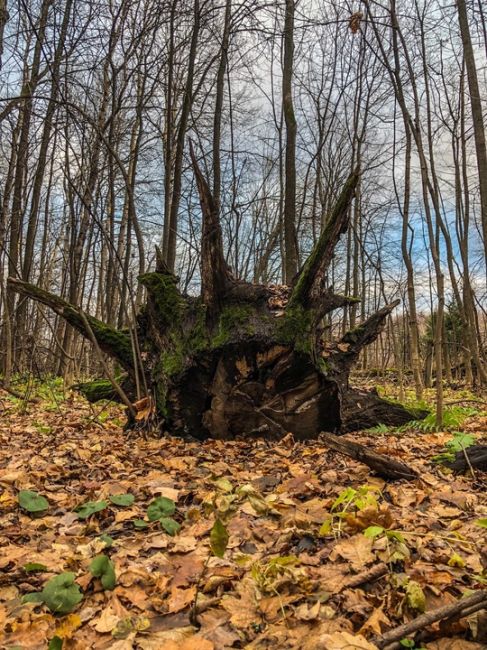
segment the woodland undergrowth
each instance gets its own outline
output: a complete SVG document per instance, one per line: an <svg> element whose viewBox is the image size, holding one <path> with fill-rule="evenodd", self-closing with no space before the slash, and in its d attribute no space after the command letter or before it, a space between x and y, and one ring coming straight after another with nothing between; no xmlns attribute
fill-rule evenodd
<svg viewBox="0 0 487 650"><path fill-rule="evenodd" d="M54 380L20 385L17 397L0 390L0 643L2 648L219 650L224 648L326 650L383 647L381 635L405 622L487 587L487 499L485 474L479 471L454 476L440 461L470 444L487 440L487 416L466 392L449 395L444 429L437 432L433 418L392 431L382 426L353 435L354 440L411 465L420 475L416 482L384 482L362 464L328 450L319 440L296 444L291 434L278 443L257 440L199 442L168 437L137 436L124 431L122 408L102 402L92 406ZM394 647L460 650L487 648L485 610L459 618L446 619L402 639ZM393 397L393 385L380 390Z"/></svg>

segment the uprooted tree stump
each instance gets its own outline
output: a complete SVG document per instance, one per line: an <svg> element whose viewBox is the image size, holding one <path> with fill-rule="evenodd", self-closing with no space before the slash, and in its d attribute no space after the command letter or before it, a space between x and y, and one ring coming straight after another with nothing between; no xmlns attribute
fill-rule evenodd
<svg viewBox="0 0 487 650"><path fill-rule="evenodd" d="M189 434L200 439L211 437L222 439L254 434L277 438L291 431L297 439L315 438L321 431L344 432L371 427L378 424L399 425L423 415L381 398L374 392L360 391L349 386L349 373L363 347L375 340L398 301L385 306L339 340L329 344L323 342L323 320L330 312L356 302L356 298L336 294L327 282L327 271L339 238L348 228L349 211L359 174L354 172L347 181L311 254L291 287L287 288L251 284L234 278L225 261L218 211L208 185L191 151L202 208L201 295L197 297L182 295L178 288L178 280L167 268L159 252L155 271L138 277L147 291L147 301L137 318L136 337L139 357L133 351L134 336L105 324L56 296L15 278L8 279L12 289L50 307L83 335L96 340L100 349L119 363L126 373L124 388L134 402L136 384L146 383L162 428L176 434ZM114 396L113 387L102 381L85 387L84 392L92 400ZM144 382L140 381L140 364L136 358L143 359Z"/></svg>

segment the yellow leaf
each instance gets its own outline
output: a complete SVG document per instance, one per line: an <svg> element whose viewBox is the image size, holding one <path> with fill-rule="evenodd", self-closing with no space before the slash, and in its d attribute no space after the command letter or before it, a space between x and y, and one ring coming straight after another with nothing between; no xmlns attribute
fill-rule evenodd
<svg viewBox="0 0 487 650"><path fill-rule="evenodd" d="M63 639L70 639L73 635L76 630L81 626L82 622L80 616L73 613L63 618L58 626L55 630L55 635Z"/></svg>
<svg viewBox="0 0 487 650"><path fill-rule="evenodd" d="M134 623L134 629L139 632L145 631L149 629L150 627L150 619L144 616L140 616L135 618Z"/></svg>
<svg viewBox="0 0 487 650"><path fill-rule="evenodd" d="M18 504L17 500L14 496L14 495L6 491L4 493L0 495L0 506L2 506L6 508L9 508Z"/></svg>
<svg viewBox="0 0 487 650"><path fill-rule="evenodd" d="M424 612L426 608L426 600L425 595L420 585L415 581L409 581L406 586L406 590L407 600L408 604L411 608L420 612Z"/></svg>
<svg viewBox="0 0 487 650"><path fill-rule="evenodd" d="M448 566L453 567L457 567L461 568L465 567L465 562L462 557L455 552L454 552L448 561Z"/></svg>

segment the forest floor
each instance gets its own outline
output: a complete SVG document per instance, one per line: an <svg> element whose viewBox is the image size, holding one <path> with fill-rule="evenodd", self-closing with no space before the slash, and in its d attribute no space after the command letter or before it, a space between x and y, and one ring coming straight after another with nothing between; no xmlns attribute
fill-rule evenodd
<svg viewBox="0 0 487 650"><path fill-rule="evenodd" d="M122 411L115 406L101 412L74 395L56 396L56 387L27 404L0 390L0 648L187 650L219 650L223 648L325 650L384 648L380 635L428 611L454 602L487 585L487 495L485 474L456 476L432 460L453 439L453 433L412 430L390 432L382 428L354 435L353 439L411 465L421 476L416 482L384 482L362 464L328 450L320 441L295 443L290 435L278 444L262 441L200 443L169 438L144 440L124 433ZM476 612L465 618L444 620L421 631L424 639L403 638L401 647L443 650L473 650L487 647L485 612ZM481 441L487 438L487 416L477 412L462 423L463 434ZM38 592L27 599L44 602L22 602L23 595Z"/></svg>

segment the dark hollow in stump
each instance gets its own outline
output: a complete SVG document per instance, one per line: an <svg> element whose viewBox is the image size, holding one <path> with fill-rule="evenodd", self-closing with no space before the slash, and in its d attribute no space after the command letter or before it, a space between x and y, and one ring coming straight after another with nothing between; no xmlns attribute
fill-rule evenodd
<svg viewBox="0 0 487 650"><path fill-rule="evenodd" d="M367 428L378 424L399 425L425 415L421 412L412 412L398 404L381 399L376 393L356 390L349 386L349 373L363 347L375 340L398 301L385 306L360 325L333 343L323 343L323 318L332 311L356 302L357 298L336 294L328 284L327 273L338 240L348 227L350 208L358 178L358 171L351 174L328 218L318 242L291 287L262 286L240 281L233 276L225 261L218 210L192 150L191 152L202 208L201 295L197 297L182 295L178 288L178 280L167 268L158 250L155 270L138 278L147 291L147 301L137 318L137 338L144 366L143 372L162 428L176 434L187 434L200 439L211 437L224 439L242 435L260 435L277 439L291 431L297 439L315 438L321 431L344 432ZM134 337L83 314L77 307L39 288L14 278L9 278L10 287L19 293L49 306L86 337L94 336L101 350L116 360L126 374L121 384L131 399L135 401L136 370L132 346ZM90 399L116 396L107 381L81 388ZM85 332L87 321L92 334Z"/></svg>

